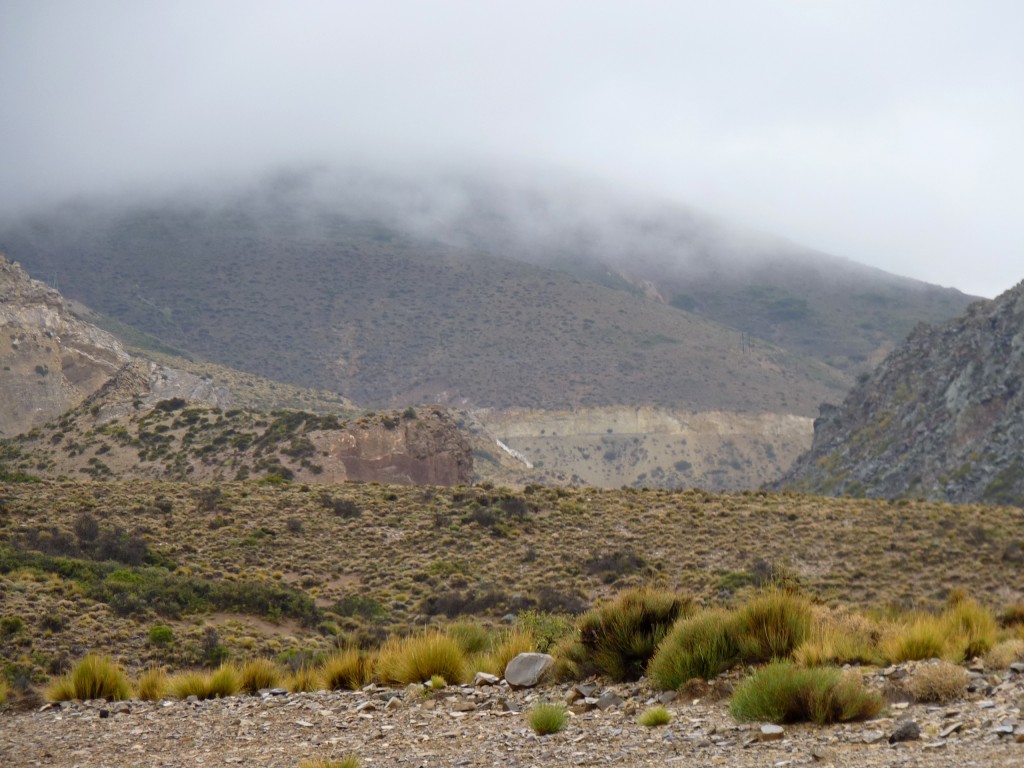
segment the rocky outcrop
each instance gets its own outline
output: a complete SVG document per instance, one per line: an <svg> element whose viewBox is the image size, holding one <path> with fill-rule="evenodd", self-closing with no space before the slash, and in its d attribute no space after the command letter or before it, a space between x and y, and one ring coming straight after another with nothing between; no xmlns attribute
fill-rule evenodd
<svg viewBox="0 0 1024 768"><path fill-rule="evenodd" d="M21 267L0 257L0 411L0 437L17 434L54 418L80 403L107 383L130 360L130 356L113 336L92 325L77 320L70 312L60 294L38 281L30 279Z"/></svg>
<svg viewBox="0 0 1024 768"><path fill-rule="evenodd" d="M1024 281L994 300L973 304L964 316L940 326L921 325L874 372L851 391L842 406L823 406L815 423L813 446L778 485L817 493L882 497L918 497L962 503L975 501L1024 505Z"/></svg>
<svg viewBox="0 0 1024 768"><path fill-rule="evenodd" d="M470 446L447 412L437 408L420 410L416 418L389 416L345 430L319 431L310 434L310 440L317 449L323 470L316 479L321 482L355 481L400 484L453 485L473 482L473 463Z"/></svg>

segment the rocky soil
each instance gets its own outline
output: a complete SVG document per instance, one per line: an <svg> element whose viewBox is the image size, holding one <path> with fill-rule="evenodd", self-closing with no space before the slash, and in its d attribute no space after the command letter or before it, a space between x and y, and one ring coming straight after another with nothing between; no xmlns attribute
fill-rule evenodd
<svg viewBox="0 0 1024 768"><path fill-rule="evenodd" d="M637 714L660 697L643 684L603 687L595 683L513 691L507 684L451 687L426 696L419 685L399 691L370 686L361 691L289 694L277 689L259 694L206 701L74 702L0 714L0 764L14 768L22 766L176 766L257 765L292 768L305 758L337 759L356 753L364 766L666 766L1024 766L1024 673L974 671L966 697L950 705L909 704L900 683L913 673L913 664L866 672L868 684L885 692L891 703L881 716L867 722L820 726L799 723L778 728L757 723L737 724L728 713L728 702L716 688L660 695L673 717L667 726L648 729L637 724ZM525 719L532 703L546 700L570 701L572 716L566 729L550 736L536 736Z"/></svg>

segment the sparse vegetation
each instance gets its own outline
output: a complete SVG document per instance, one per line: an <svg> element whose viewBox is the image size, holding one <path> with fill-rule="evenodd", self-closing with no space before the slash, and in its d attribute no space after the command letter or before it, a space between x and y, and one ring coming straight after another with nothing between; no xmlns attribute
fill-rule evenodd
<svg viewBox="0 0 1024 768"><path fill-rule="evenodd" d="M530 727L539 735L547 735L556 733L564 729L568 720L568 713L564 705L556 703L539 702L532 707L527 717Z"/></svg>
<svg viewBox="0 0 1024 768"><path fill-rule="evenodd" d="M950 662L942 660L921 665L915 668L907 687L918 702L945 703L955 700L965 694L968 679L966 671L961 667Z"/></svg>
<svg viewBox="0 0 1024 768"><path fill-rule="evenodd" d="M671 714L664 706L658 705L646 709L638 718L638 723L643 726L648 728L668 725L671 721Z"/></svg>

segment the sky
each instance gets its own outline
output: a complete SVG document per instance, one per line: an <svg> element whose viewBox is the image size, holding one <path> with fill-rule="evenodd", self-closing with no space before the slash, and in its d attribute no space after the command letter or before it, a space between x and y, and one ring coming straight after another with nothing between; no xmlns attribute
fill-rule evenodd
<svg viewBox="0 0 1024 768"><path fill-rule="evenodd" d="M357 163L399 172L404 168L536 169L592 179L632 194L661 197L855 261L982 296L994 296L1024 278L1024 4L1017 0L513 0L0 0L0 212L17 212L74 195L166 188L311 163Z"/></svg>

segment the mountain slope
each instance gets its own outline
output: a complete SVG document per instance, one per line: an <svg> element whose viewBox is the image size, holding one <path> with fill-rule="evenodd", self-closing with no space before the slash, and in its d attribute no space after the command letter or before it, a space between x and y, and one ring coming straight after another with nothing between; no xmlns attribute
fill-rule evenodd
<svg viewBox="0 0 1024 768"><path fill-rule="evenodd" d="M973 304L966 315L939 326L920 326L874 373L852 390L841 407L824 408L815 425L814 444L779 485L824 493L889 497L918 496L961 503L976 501L1024 505L1024 281L995 300Z"/></svg>

